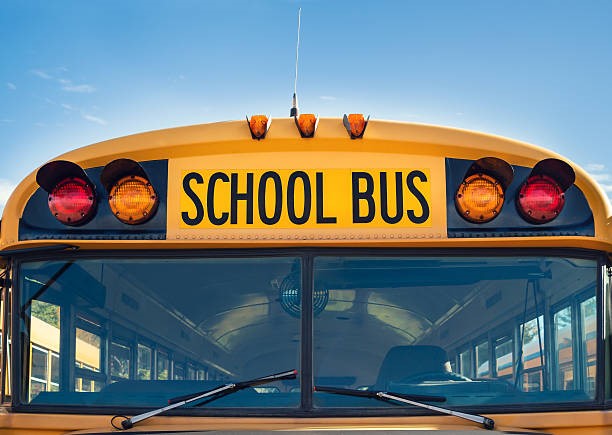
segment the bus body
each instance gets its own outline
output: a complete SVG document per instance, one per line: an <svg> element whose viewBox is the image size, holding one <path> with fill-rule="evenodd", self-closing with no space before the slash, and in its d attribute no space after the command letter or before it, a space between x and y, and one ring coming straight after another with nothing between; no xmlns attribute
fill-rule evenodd
<svg viewBox="0 0 612 435"><path fill-rule="evenodd" d="M484 430L479 423L359 392L387 392L420 399L423 403L494 419L495 429L506 433L601 434L612 432L612 356L610 352L610 254L612 250L612 217L605 195L582 169L545 149L500 137L449 128L384 121L366 121L352 117L319 119L313 134L299 130L298 118L263 120L259 126L252 119L155 131L111 140L71 151L42 166L18 185L6 206L0 228L0 283L2 287L2 403L0 433L110 433L125 420L194 393L287 370L298 370L297 378L254 385L182 406L134 425L133 431L164 432L306 430L438 430L474 432ZM329 389L344 389L343 394L330 394Z"/></svg>

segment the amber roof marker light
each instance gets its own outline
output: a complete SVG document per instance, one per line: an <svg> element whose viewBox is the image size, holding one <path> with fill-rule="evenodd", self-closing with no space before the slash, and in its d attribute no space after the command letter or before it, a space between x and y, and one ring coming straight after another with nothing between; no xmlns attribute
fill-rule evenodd
<svg viewBox="0 0 612 435"><path fill-rule="evenodd" d="M467 171L455 194L455 203L458 213L466 220L473 223L485 223L491 221L499 215L505 201L505 193L514 176L514 169L506 161L493 157L484 157L474 162Z"/></svg>
<svg viewBox="0 0 612 435"><path fill-rule="evenodd" d="M48 193L48 204L51 214L60 222L65 225L74 226L82 225L90 221L96 213L97 205L97 195L94 185L81 167L73 162L58 160L46 164L37 171L36 178L37 183Z"/></svg>
<svg viewBox="0 0 612 435"><path fill-rule="evenodd" d="M272 120L268 116L264 115L254 115L249 119L247 115L247 122L253 139L259 140L264 139L270 127Z"/></svg>
<svg viewBox="0 0 612 435"><path fill-rule="evenodd" d="M370 117L364 118L364 114L351 114L347 115L345 114L343 118L343 123L346 129L349 134L351 139L358 139L362 138L364 134L367 127Z"/></svg>
<svg viewBox="0 0 612 435"><path fill-rule="evenodd" d="M159 205L159 198L144 169L135 160L125 159L117 159L106 165L101 174L101 181L108 193L109 206L114 216L120 221L129 225L135 225L145 223L153 217Z"/></svg>
<svg viewBox="0 0 612 435"><path fill-rule="evenodd" d="M516 202L517 210L524 220L533 224L542 224L550 222L557 218L565 206L565 192L575 183L575 173L572 167L566 162L553 158L540 161L536 164L530 174L521 186L517 194Z"/></svg>

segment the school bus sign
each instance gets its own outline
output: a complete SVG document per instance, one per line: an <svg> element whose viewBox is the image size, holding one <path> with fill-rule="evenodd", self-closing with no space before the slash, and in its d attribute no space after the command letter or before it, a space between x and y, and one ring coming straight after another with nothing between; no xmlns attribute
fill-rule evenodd
<svg viewBox="0 0 612 435"><path fill-rule="evenodd" d="M309 228L426 228L432 226L431 213L431 174L428 168L351 169L347 168L325 169L249 169L229 170L225 169L183 170L181 174L179 214L179 229L218 229L222 228L245 229L279 228L286 229Z"/></svg>

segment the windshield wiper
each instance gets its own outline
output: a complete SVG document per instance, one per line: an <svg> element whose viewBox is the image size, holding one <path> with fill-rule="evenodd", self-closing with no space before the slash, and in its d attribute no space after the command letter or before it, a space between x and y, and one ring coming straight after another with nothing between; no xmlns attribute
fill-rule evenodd
<svg viewBox="0 0 612 435"><path fill-rule="evenodd" d="M175 408L180 407L188 403L200 400L205 398L209 398L209 402L246 388L286 379L295 379L298 373L296 369L288 371L274 374L246 381L225 384L210 390L203 391L184 396L169 399L167 406L128 418L120 415L114 416L111 421L111 425L115 428L121 430L126 430L131 428L137 423L154 416ZM114 420L120 417L125 418L121 422L121 427L115 426Z"/></svg>
<svg viewBox="0 0 612 435"><path fill-rule="evenodd" d="M446 398L439 396L410 395L380 391L359 390L339 388L323 386L315 386L313 390L335 394L362 397L370 398L383 401L394 401L427 409L469 420L483 425L485 429L492 430L496 422L490 418L475 414L469 414L423 403L420 401L443 402Z"/></svg>

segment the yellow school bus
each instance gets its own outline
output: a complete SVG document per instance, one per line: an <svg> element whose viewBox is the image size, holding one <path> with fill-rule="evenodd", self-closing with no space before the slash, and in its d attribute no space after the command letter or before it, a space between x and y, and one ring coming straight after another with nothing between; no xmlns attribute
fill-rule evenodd
<svg viewBox="0 0 612 435"><path fill-rule="evenodd" d="M604 193L580 167L543 148L492 135L443 127L374 120L355 114L318 120L313 114L274 120L258 114L242 120L155 131L115 139L73 150L43 165L19 184L5 207L0 229L0 282L2 289L2 357L0 433L198 433L206 431L383 431L491 433L603 434L612 432L612 357L610 350L611 211Z"/></svg>

